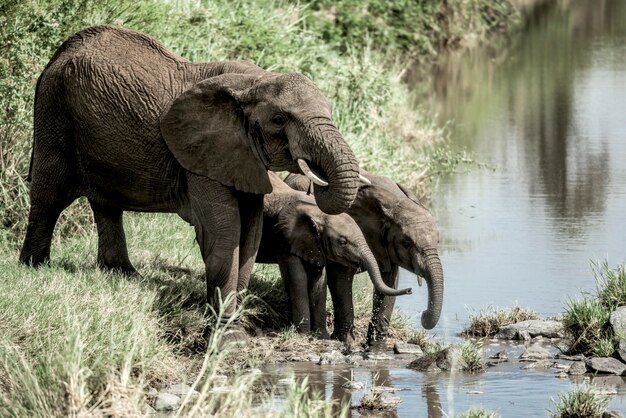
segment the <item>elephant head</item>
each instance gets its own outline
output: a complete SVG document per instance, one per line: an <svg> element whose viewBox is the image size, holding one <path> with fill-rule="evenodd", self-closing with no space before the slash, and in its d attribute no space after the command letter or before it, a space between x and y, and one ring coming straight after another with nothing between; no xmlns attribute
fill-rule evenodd
<svg viewBox="0 0 626 418"><path fill-rule="evenodd" d="M321 210L329 214L341 213L348 209L356 195L359 183L359 171L356 159L331 119L331 106L312 82L304 76L296 73L282 74L263 72L251 74L227 73L209 78L194 85L174 100L171 106L161 119L161 132L168 147L182 167L194 173L208 177L244 192L268 194L272 189L266 170L303 172L316 180L315 193L317 203Z"/></svg>
<svg viewBox="0 0 626 418"><path fill-rule="evenodd" d="M324 213L311 201L299 199L283 209L280 215L278 225L291 248L291 252L307 262L322 267L328 259L338 264L367 271L375 289L386 296L396 296L411 293L411 289L395 289L386 285L383 280L376 260L356 222L348 214L330 215Z"/></svg>
<svg viewBox="0 0 626 418"><path fill-rule="evenodd" d="M439 239L438 231L434 220L430 212L420 203L415 195L401 186L394 184L405 195L401 197L383 188L378 187L376 201L382 214L382 220L383 247L377 252L384 256L377 258L385 270L390 269L391 263L395 264L416 274L420 287L423 277L426 281L428 288L428 305L421 318L422 326L427 329L432 329L438 322L441 311L443 299L443 269L438 255L437 246Z"/></svg>

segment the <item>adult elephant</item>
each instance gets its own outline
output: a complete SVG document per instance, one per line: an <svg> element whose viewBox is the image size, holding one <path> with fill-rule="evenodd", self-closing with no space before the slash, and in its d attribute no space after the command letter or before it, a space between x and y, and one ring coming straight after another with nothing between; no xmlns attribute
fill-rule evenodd
<svg viewBox="0 0 626 418"><path fill-rule="evenodd" d="M362 172L371 184L362 185L353 204L347 212L357 223L363 232L371 249L379 264L385 283L397 289L398 279L398 268L401 267L416 274L421 287L423 277L428 285L428 305L421 318L422 327L432 329L438 322L443 300L443 272L437 249L438 233L435 221L429 211L423 206L412 192L388 178ZM355 274L355 270L335 264L327 267L327 279L333 302L336 321L333 336L339 340L350 342L354 340L353 323L354 315L352 299L345 296L351 292L351 277ZM375 351L385 350L389 324L396 298L374 291L373 314L368 329L366 342L370 350ZM311 180L301 175L290 174L284 181L292 187L299 190L308 190Z"/></svg>
<svg viewBox="0 0 626 418"><path fill-rule="evenodd" d="M275 174L269 172L273 189L272 193L265 196L263 215L263 232L256 262L278 264L291 302L292 312L292 320L300 333L313 331L323 338L328 338L326 326L326 277L323 273L324 267L328 263L333 263L350 269L367 271L376 291L383 295L394 296L410 293L411 288L398 290L386 285L382 279L376 260L356 222L348 214L329 215L322 212L315 203L314 199L303 192L292 189Z"/></svg>
<svg viewBox="0 0 626 418"><path fill-rule="evenodd" d="M134 269L128 257L122 221L122 211L175 212L193 225L206 267L207 297L216 306L229 294L246 289L261 235L263 195L272 191L267 169L301 172L300 167L327 177L328 187L316 186L317 205L326 213L341 213L349 207L357 191L359 176L356 159L331 120L330 105L313 83L301 74L272 74L248 62L193 63L169 51L159 42L144 34L111 26L98 26L86 29L72 36L60 46L38 80L35 97L33 150L29 176L31 183L31 207L26 235L20 256L22 262L36 266L48 260L53 229L61 211L79 196L86 196L93 210L98 232L98 265L131 273ZM226 317L233 315L237 302L232 302L226 308ZM235 329L233 338L244 338L243 334Z"/></svg>

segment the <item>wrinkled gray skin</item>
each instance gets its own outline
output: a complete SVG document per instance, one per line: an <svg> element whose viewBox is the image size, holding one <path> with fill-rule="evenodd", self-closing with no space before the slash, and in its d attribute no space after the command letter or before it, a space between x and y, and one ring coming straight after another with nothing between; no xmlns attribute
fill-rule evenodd
<svg viewBox="0 0 626 418"><path fill-rule="evenodd" d="M382 279L377 262L356 222L348 214L329 215L322 212L315 203L313 197L289 187L276 174L269 172L274 192L264 197L263 224L263 232L256 262L278 264L289 295L292 307L292 319L299 332L313 332L324 338L328 338L326 326L326 276L322 273L327 261L352 270L366 270L376 290L383 295L394 296L410 293L411 289L396 290L387 286Z"/></svg>
<svg viewBox="0 0 626 418"><path fill-rule="evenodd" d="M372 251L377 260L385 282L391 287L397 288L398 278L398 266L408 270L425 279L428 289L428 301L427 308L422 315L422 326L427 329L433 328L439 320L443 299L443 271L437 251L438 233L434 219L428 210L420 204L415 195L387 177L361 172L373 185L362 185L353 204L347 212L357 223L363 232ZM354 340L353 325L354 314L348 277L352 277L356 271L337 265L330 265L326 267L328 285L332 296L336 320L333 337L350 343ZM373 315L369 325L366 342L371 351L385 350L389 323L395 302L395 297L386 296L375 290L373 305ZM284 181L292 187L299 190L307 190L310 184L309 179L301 175L289 175Z"/></svg>
<svg viewBox="0 0 626 418"><path fill-rule="evenodd" d="M26 235L20 256L21 262L38 266L48 260L53 229L61 211L79 196L87 196L92 207L98 231L98 265L131 273L135 271L128 257L122 221L122 211L175 212L193 225L206 267L207 297L217 306L216 289L220 289L222 297L247 288L261 234L263 195L272 191L267 169L301 172L295 160L300 157L329 182L329 187L316 187L318 206L327 213L341 213L351 205L358 187L358 167L355 157L332 122L330 105L310 80L299 74L279 74L268 72L250 63L229 61L196 64L172 53L156 40L134 31L108 26L99 26L84 30L70 37L57 51L38 80L35 98L33 152L29 176L31 181L31 207ZM230 316L237 306L235 301L225 309Z"/></svg>

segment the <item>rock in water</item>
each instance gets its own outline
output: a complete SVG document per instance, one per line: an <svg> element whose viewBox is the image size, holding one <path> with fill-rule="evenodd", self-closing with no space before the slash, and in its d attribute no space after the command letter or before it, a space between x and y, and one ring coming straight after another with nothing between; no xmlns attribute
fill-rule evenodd
<svg viewBox="0 0 626 418"><path fill-rule="evenodd" d="M584 361L574 361L570 366L568 370L568 374L573 375L582 375L586 373L587 369L586 365Z"/></svg>
<svg viewBox="0 0 626 418"><path fill-rule="evenodd" d="M530 337L532 338L540 336L547 338L562 338L564 334L562 322L553 320L527 320L518 323L500 327L495 337L501 339L507 339L516 340Z"/></svg>
<svg viewBox="0 0 626 418"><path fill-rule="evenodd" d="M419 345L406 343L402 342L397 342L394 346L394 352L397 354L421 354L424 352L423 351Z"/></svg>
<svg viewBox="0 0 626 418"><path fill-rule="evenodd" d="M552 359L553 355L546 349L539 345L532 345L525 350L519 357L521 361L536 361L546 359Z"/></svg>
<svg viewBox="0 0 626 418"><path fill-rule="evenodd" d="M626 364L625 364L614 358L608 357L595 357L586 360L586 366L592 371L599 373L605 373L609 374L622 375L626 369Z"/></svg>

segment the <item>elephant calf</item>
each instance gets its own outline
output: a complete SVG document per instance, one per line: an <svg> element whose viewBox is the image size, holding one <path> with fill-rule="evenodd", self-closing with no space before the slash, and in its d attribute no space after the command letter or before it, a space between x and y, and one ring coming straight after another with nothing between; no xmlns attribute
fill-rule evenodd
<svg viewBox="0 0 626 418"><path fill-rule="evenodd" d="M421 318L422 326L427 329L433 328L438 322L442 306L443 296L443 272L437 249L439 237L436 224L431 214L410 191L386 177L362 173L372 183L362 185L357 192L357 197L347 213L353 218L361 229L377 261L385 283L391 287L397 287L398 279L398 268L401 267L416 274L420 287L424 277L428 287L428 305ZM328 285L333 300L334 310L336 316L334 337L349 342L354 339L353 326L354 312L352 298L347 296L351 293L351 279L357 269L334 265L326 268ZM383 294L376 289L373 302L373 314L368 328L367 343L370 349L376 351L386 349L386 340L390 320L395 303L395 297ZM301 175L290 174L284 181L296 190L309 190L310 179Z"/></svg>
<svg viewBox="0 0 626 418"><path fill-rule="evenodd" d="M290 188L277 175L270 173L273 192L265 196L264 207L263 230L260 248L255 262L266 263L278 263L284 281L291 301L293 321L299 332L315 332L323 338L327 338L326 321L326 281L323 271L325 266L335 265L356 271L360 269L366 270L377 291L383 295L394 296L410 293L411 289L396 290L387 286L383 281L376 261L361 231L354 220L346 214L330 215L323 213L317 206L313 198L305 193ZM350 286L346 286L351 290L351 275Z"/></svg>

